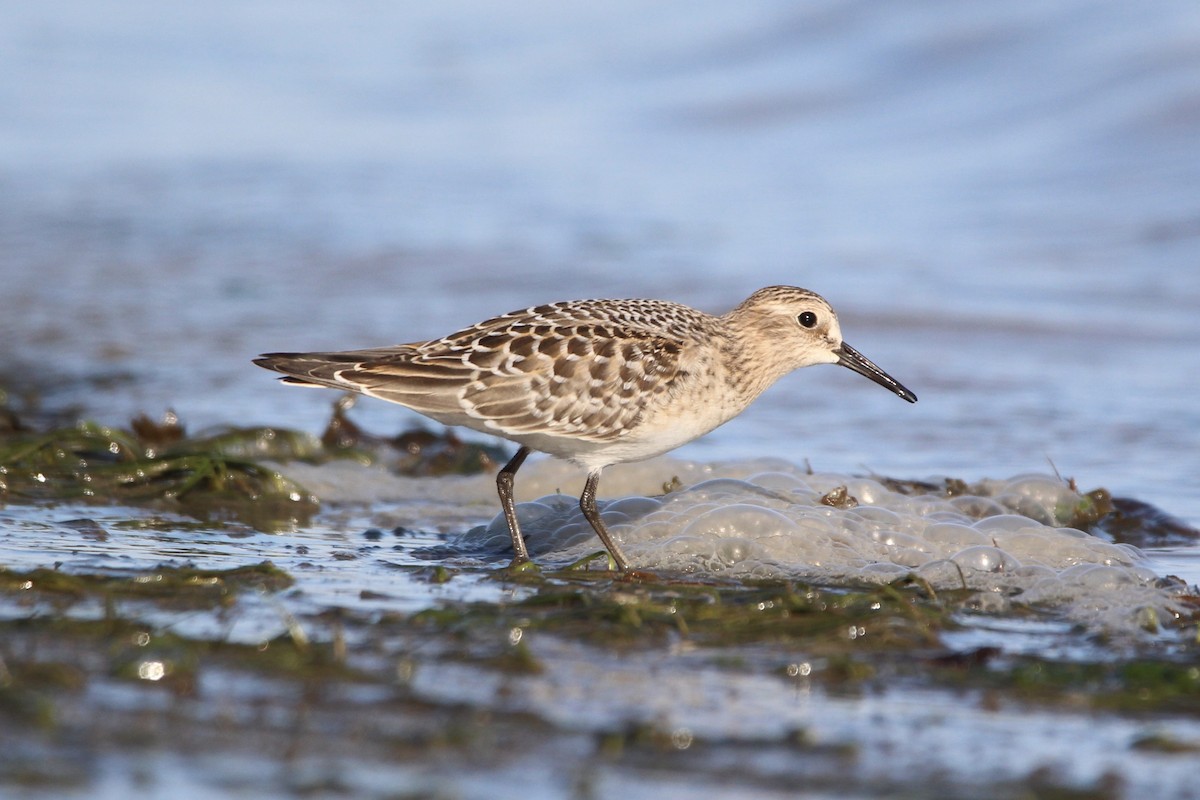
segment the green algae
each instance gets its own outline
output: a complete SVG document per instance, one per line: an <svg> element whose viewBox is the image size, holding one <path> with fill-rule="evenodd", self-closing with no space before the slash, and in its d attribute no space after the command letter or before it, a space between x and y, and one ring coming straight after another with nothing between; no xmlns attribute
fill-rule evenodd
<svg viewBox="0 0 1200 800"><path fill-rule="evenodd" d="M232 428L199 437L185 437L179 427L175 436L167 433L171 425L153 427L139 420L128 430L87 422L43 432L14 431L0 437L0 499L7 501L81 501L138 505L165 504L185 513L205 517L231 517L268 531L309 519L317 508L317 500L296 483L262 462L314 457L319 447L303 434L269 428Z"/></svg>
<svg viewBox="0 0 1200 800"><path fill-rule="evenodd" d="M533 614L533 626L571 634L604 644L619 644L647 638L660 640L678 634L706 646L735 647L750 645L807 643L832 652L881 648L908 648L932 645L939 630L955 627L946 609L915 585L893 585L856 590L830 589L779 581L722 585L673 581L631 584L598 580L585 592L577 583L549 584L535 596L513 605L515 614Z"/></svg>
<svg viewBox="0 0 1200 800"><path fill-rule="evenodd" d="M524 576L516 583L536 590L513 603L445 603L398 620L379 621L385 629L416 629L419 638L440 638L453 643L459 658L506 672L539 672L537 648L524 652L529 636L548 636L604 651L653 651L687 642L689 650L716 667L738 671L769 669L782 675L799 660L818 665L819 679L839 688L866 683L881 671L878 662L936 649L940 632L958 627L946 598L933 598L920 585L909 582L851 590L828 589L781 581L752 584L724 584L642 579L636 582L612 574L563 572L539 576Z"/></svg>
<svg viewBox="0 0 1200 800"><path fill-rule="evenodd" d="M228 604L237 593L248 590L279 592L295 583L291 576L267 560L257 564L222 570L212 570L164 565L149 571L140 571L132 575L73 573L44 568L21 571L0 567L0 593L13 594L39 593L53 595L74 601L86 599L135 599L167 602L179 606L216 607Z"/></svg>
<svg viewBox="0 0 1200 800"><path fill-rule="evenodd" d="M1187 656L1169 657L1161 655L1132 654L1126 657L1102 661L1062 661L1040 656L1005 656L996 650L978 659L961 653L956 660L940 657L923 661L921 680L932 685L980 692L989 706L1037 707L1139 714L1172 713L1200 715L1200 670Z"/></svg>
<svg viewBox="0 0 1200 800"><path fill-rule="evenodd" d="M831 691L854 693L899 686L969 691L981 698L999 698L1015 707L1055 707L1124 713L1176 712L1200 715L1200 669L1192 662L1195 646L1184 646L1181 656L1117 654L1099 661L1062 661L1040 656L1006 656L997 648L947 650L941 634L961 630L961 613L969 607L972 592L932 592L921 582L905 579L886 585L853 589L810 586L793 582L699 583L665 580L632 582L603 573L558 573L524 576L517 584L536 591L512 603L444 603L409 616L378 622L384 629L401 628L422 639L443 637L463 660L507 672L540 672L538 649L529 645L529 636L548 636L605 652L658 651L686 642L692 657L723 670L738 672L772 672L782 678L820 685Z"/></svg>
<svg viewBox="0 0 1200 800"><path fill-rule="evenodd" d="M298 460L313 463L339 459L386 463L394 473L413 476L468 474L495 469L506 455L501 447L464 442L448 431L439 435L417 428L387 439L366 433L345 418L343 402L337 403L326 434L319 440L304 433L271 427L229 427L191 437L172 413L159 423L139 416L126 429L85 421L41 431L30 430L11 410L9 424L0 424L0 502L77 501L163 507L209 522L233 520L266 532L277 532L308 524L319 508L319 499L278 470L275 464Z"/></svg>
<svg viewBox="0 0 1200 800"><path fill-rule="evenodd" d="M58 722L58 706L96 682L110 680L161 689L182 697L195 696L201 675L215 670L251 673L287 682L362 681L362 674L346 666L329 643L315 644L286 635L250 644L187 637L124 617L110 616L95 620L72 619L60 616L37 616L0 622L0 662L5 665L5 679L0 684L0 720L21 721L51 728Z"/></svg>

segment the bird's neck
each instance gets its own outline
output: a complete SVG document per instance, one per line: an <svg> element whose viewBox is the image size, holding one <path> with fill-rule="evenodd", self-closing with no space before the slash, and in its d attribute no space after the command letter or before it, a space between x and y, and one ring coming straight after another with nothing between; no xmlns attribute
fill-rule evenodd
<svg viewBox="0 0 1200 800"><path fill-rule="evenodd" d="M763 338L761 330L745 332L732 328L727 335L720 338L717 350L721 369L726 374L741 407L745 407L788 372L770 338Z"/></svg>

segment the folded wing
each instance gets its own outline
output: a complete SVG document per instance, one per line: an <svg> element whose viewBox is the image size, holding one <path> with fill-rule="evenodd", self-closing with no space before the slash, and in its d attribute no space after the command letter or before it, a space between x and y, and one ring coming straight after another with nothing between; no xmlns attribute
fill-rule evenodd
<svg viewBox="0 0 1200 800"><path fill-rule="evenodd" d="M541 308L524 315L506 315L435 341L366 350L320 353L272 353L255 360L261 366L284 374L286 383L332 387L354 391L402 405L445 423L516 436L531 433L565 436L606 443L635 428L643 409L671 391L685 371L688 337L649 331L614 320L558 319L548 322Z"/></svg>

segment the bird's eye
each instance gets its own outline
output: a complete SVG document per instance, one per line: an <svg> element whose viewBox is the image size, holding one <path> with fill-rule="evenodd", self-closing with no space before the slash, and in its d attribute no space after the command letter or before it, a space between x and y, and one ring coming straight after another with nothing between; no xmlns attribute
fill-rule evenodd
<svg viewBox="0 0 1200 800"><path fill-rule="evenodd" d="M818 317L814 312L806 311L798 315L797 320L802 327L810 329L814 327L817 323Z"/></svg>

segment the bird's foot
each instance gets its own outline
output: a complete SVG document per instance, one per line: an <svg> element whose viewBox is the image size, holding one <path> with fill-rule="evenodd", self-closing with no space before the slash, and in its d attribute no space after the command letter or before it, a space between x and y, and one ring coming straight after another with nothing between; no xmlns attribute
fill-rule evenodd
<svg viewBox="0 0 1200 800"><path fill-rule="evenodd" d="M641 581L656 582L661 579L654 573L647 571L634 569L626 563L618 562L611 553L606 550L601 550L592 553L576 561L564 568L565 572L589 570L593 562L603 559L605 571L616 573L617 579L624 581Z"/></svg>
<svg viewBox="0 0 1200 800"><path fill-rule="evenodd" d="M514 558L503 570L504 573L512 575L540 575L541 569L533 560L526 558Z"/></svg>
<svg viewBox="0 0 1200 800"><path fill-rule="evenodd" d="M602 559L604 560L604 568L610 571L616 570L616 564L611 555L605 550L600 550L589 554L564 567L564 571L568 572L575 571L585 571L589 569L591 564L596 561Z"/></svg>

